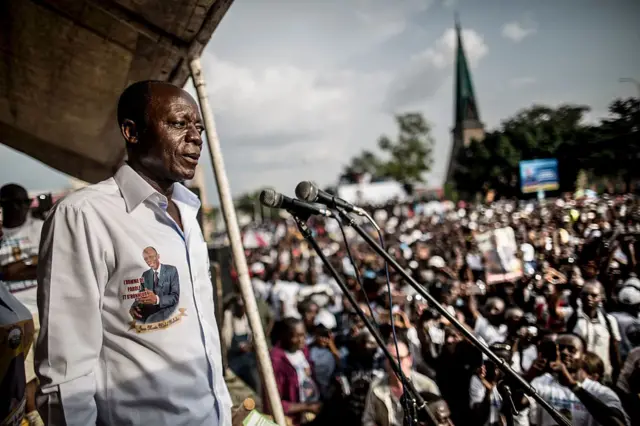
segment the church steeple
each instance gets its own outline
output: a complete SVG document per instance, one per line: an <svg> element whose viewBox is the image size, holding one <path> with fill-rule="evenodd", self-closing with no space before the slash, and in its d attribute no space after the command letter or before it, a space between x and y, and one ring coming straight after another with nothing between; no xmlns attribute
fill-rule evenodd
<svg viewBox="0 0 640 426"><path fill-rule="evenodd" d="M472 81L470 69L467 61L464 49L461 27L457 12L455 18L455 26L457 43L455 63L454 94L455 98L454 117L454 126L452 132L453 140L446 180L450 182L456 167L455 160L457 155L461 148L470 144L472 140L483 141L485 133L484 130L484 125L480 120L479 112Z"/></svg>
<svg viewBox="0 0 640 426"><path fill-rule="evenodd" d="M467 61L464 49L459 19L456 12L455 19L455 23L457 42L455 69L455 127L464 126L465 122L473 121L476 124L480 124L479 114L469 67Z"/></svg>

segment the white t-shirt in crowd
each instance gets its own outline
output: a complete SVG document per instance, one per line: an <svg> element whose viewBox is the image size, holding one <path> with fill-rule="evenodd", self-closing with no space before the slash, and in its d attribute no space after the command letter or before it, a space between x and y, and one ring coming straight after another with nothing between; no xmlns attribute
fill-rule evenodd
<svg viewBox="0 0 640 426"><path fill-rule="evenodd" d="M538 394L548 402L562 414L569 419L572 424L576 426L595 426L599 425L576 395L568 388L560 385L554 377L548 373L534 379L531 384ZM613 390L599 383L586 378L582 383L582 387L608 406L616 409L624 413L620 400ZM544 410L531 400L530 421L532 425L541 426L554 426L558 423ZM629 425L628 418L625 423Z"/></svg>
<svg viewBox="0 0 640 426"><path fill-rule="evenodd" d="M263 301L267 301L270 293L272 285L257 277L254 277L251 279L255 295Z"/></svg>
<svg viewBox="0 0 640 426"><path fill-rule="evenodd" d="M520 374L526 373L531 367L538 356L538 351L535 345L530 345L522 351L522 362L521 360L521 356L519 351L514 352L512 356L512 367L514 371Z"/></svg>
<svg viewBox="0 0 640 426"><path fill-rule="evenodd" d="M483 424L486 425L491 425L500 422L500 417L502 406L502 398L496 386L494 387L490 398L490 412L488 421ZM486 395L486 389L479 378L475 375L471 378L469 390L470 402L470 408L483 401ZM529 408L521 411L514 418L514 425L519 426L529 426Z"/></svg>
<svg viewBox="0 0 640 426"><path fill-rule="evenodd" d="M479 316L476 321L474 329L475 334L482 338L489 346L495 343L499 343L504 342L507 336L507 326L504 324L502 324L497 327L489 323L487 319L483 316Z"/></svg>
<svg viewBox="0 0 640 426"><path fill-rule="evenodd" d="M0 266L4 266L19 261L23 261L38 255L43 221L33 218L29 216L22 226L14 228L3 228L4 237L0 241ZM1 283L7 286L9 290L22 304L30 310L32 314L37 314L37 280L32 280L14 281Z"/></svg>
<svg viewBox="0 0 640 426"><path fill-rule="evenodd" d="M319 400L319 392L316 384L312 378L312 374L309 363L301 349L293 353L285 352L286 357L294 368L295 368L298 380L300 393L300 402L315 402Z"/></svg>
<svg viewBox="0 0 640 426"><path fill-rule="evenodd" d="M297 308L297 296L300 289L299 283L280 280L273 285L272 290L272 296L271 298L276 320L281 320L288 317L301 318Z"/></svg>
<svg viewBox="0 0 640 426"><path fill-rule="evenodd" d="M605 377L611 377L612 371L612 367L610 357L610 335L605 318L603 313L599 311L595 319L591 319L586 316L580 308L577 313L578 317L573 332L581 336L587 344L587 350L596 354L602 359L605 367ZM610 314L606 314L611 326L611 332L615 341L620 342L621 336L616 318Z"/></svg>

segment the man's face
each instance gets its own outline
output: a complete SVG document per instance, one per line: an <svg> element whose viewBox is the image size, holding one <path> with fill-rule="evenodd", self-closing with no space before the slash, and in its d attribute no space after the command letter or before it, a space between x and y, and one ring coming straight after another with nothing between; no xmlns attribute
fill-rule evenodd
<svg viewBox="0 0 640 426"><path fill-rule="evenodd" d="M494 325L497 325L501 323L504 317L504 313L505 307L504 302L500 299L496 298L492 298L488 300L486 307L488 321Z"/></svg>
<svg viewBox="0 0 640 426"><path fill-rule="evenodd" d="M396 351L396 347L394 343L387 344L387 348L396 362L399 361L403 374L407 377L409 377L411 373L413 364L412 363L412 358L409 351L407 345L401 342L398 342L398 351ZM386 365L387 371L389 375L395 374L393 369L390 365L387 359ZM400 356L398 359L398 352Z"/></svg>
<svg viewBox="0 0 640 426"><path fill-rule="evenodd" d="M585 284L581 293L581 297L583 305L586 309L590 310L594 310L599 306L602 301L602 295L600 290L600 286L594 283Z"/></svg>
<svg viewBox="0 0 640 426"><path fill-rule="evenodd" d="M451 413L449 408L447 404L444 400L439 400L428 404L428 408L430 409L434 416L438 426L452 426L453 424L450 418Z"/></svg>
<svg viewBox="0 0 640 426"><path fill-rule="evenodd" d="M140 136L140 146L136 150L140 163L152 173L155 177L173 182L181 182L193 178L201 152L202 142L201 133L204 129L197 104L189 94L179 88L167 85L154 85L152 89L152 95L147 110L147 124Z"/></svg>
<svg viewBox="0 0 640 426"><path fill-rule="evenodd" d="M144 251L143 256L145 261L150 268L154 269L158 269L160 263L159 258L159 256L156 251L151 249L148 249Z"/></svg>
<svg viewBox="0 0 640 426"><path fill-rule="evenodd" d="M557 344L560 360L564 363L568 370L572 372L577 370L580 366L580 361L582 358L584 350L581 340L575 336L567 335L562 335L557 338Z"/></svg>

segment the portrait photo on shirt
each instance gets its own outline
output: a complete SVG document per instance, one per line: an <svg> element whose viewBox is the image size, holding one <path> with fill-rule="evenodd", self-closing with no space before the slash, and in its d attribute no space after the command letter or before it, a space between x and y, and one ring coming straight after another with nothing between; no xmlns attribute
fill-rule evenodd
<svg viewBox="0 0 640 426"><path fill-rule="evenodd" d="M149 268L143 272L140 282L138 291L132 304L129 312L132 318L137 322L148 324L160 322L168 320L176 310L179 301L180 293L180 283L178 271L176 267L172 265L162 263L160 255L154 247L149 246L144 249L142 254L145 261Z"/></svg>

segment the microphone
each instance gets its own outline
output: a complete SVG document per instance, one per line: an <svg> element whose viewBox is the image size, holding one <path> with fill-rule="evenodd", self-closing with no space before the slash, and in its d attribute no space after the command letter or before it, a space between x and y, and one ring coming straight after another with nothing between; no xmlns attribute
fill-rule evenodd
<svg viewBox="0 0 640 426"><path fill-rule="evenodd" d="M340 198L334 196L320 189L313 183L309 181L302 181L296 186L295 193L298 198L307 202L314 202L326 205L330 207L339 207L350 213L354 213L362 216L366 216L366 212L361 208L354 205Z"/></svg>
<svg viewBox="0 0 640 426"><path fill-rule="evenodd" d="M311 215L320 215L328 217L333 217L333 213L329 210L295 199L286 196L270 188L261 191L259 198L261 203L265 206L272 208L279 208L287 210L291 214L307 217Z"/></svg>

